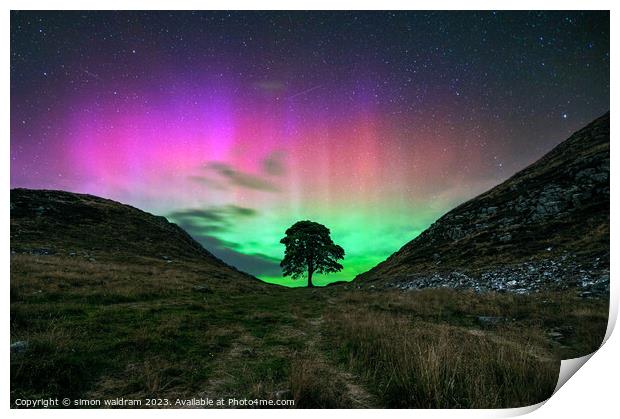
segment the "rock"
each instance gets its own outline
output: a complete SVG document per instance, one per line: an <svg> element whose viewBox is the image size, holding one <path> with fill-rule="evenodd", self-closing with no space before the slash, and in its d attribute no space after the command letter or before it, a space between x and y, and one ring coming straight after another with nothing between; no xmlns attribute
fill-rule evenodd
<svg viewBox="0 0 620 419"><path fill-rule="evenodd" d="M485 316L478 316L477 319L478 323L482 326L494 326L501 323L505 320L503 317Z"/></svg>
<svg viewBox="0 0 620 419"><path fill-rule="evenodd" d="M50 249L46 248L39 248L37 249L32 249L28 252L32 255L37 255L42 256L47 255L54 254L54 251Z"/></svg>
<svg viewBox="0 0 620 419"><path fill-rule="evenodd" d="M280 400L290 399L291 398L291 394L290 390L280 390L273 392L274 398Z"/></svg>
<svg viewBox="0 0 620 419"><path fill-rule="evenodd" d="M546 289L560 290L570 287L577 287L579 292L586 298L597 298L608 295L609 289L609 269L595 260L583 267L583 262L577 259L575 255L565 255L557 259L553 259L533 261L501 267L490 268L485 271L475 274L460 271L438 272L427 274L407 274L391 278L391 282L386 284L386 288L396 288L405 291L427 288L437 288L448 287L458 289L471 289L477 292L485 292L490 291L526 294L537 292ZM578 278L570 282L566 278Z"/></svg>
<svg viewBox="0 0 620 419"><path fill-rule="evenodd" d="M461 229L462 228L458 226L453 228L446 231L446 236L452 240L458 240L464 237L467 234Z"/></svg>
<svg viewBox="0 0 620 419"><path fill-rule="evenodd" d="M242 356L247 357L253 358L257 356L256 350L253 348L245 348L240 351Z"/></svg>
<svg viewBox="0 0 620 419"><path fill-rule="evenodd" d="M588 179L589 178L595 174L595 169L593 168L588 168L578 172L575 176L575 180L579 181L580 180Z"/></svg>
<svg viewBox="0 0 620 419"><path fill-rule="evenodd" d="M512 235L509 233L507 233L499 237L499 241L503 242L507 242L512 240Z"/></svg>
<svg viewBox="0 0 620 419"><path fill-rule="evenodd" d="M557 334L559 340L570 338L568 337L574 336L575 332L575 329L573 325L564 325L559 327L553 328L549 331Z"/></svg>
<svg viewBox="0 0 620 419"><path fill-rule="evenodd" d="M28 347L28 342L26 341L19 341L12 343L10 346L10 352L13 353L20 353L26 351Z"/></svg>
<svg viewBox="0 0 620 419"><path fill-rule="evenodd" d="M202 285L197 285L193 287L193 290L197 292L206 293L213 293L213 292L208 285L204 284L200 284Z"/></svg>
<svg viewBox="0 0 620 419"><path fill-rule="evenodd" d="M481 214L484 216L488 216L492 215L496 213L498 209L497 207L491 206L492 207L484 208L481 210Z"/></svg>

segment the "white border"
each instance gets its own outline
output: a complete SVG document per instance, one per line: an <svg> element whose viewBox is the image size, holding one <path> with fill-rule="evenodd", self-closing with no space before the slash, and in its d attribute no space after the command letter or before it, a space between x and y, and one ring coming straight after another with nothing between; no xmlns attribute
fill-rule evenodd
<svg viewBox="0 0 620 419"><path fill-rule="evenodd" d="M180 0L165 2L117 0L93 0L86 2L73 0L45 1L44 0L4 1L3 27L2 60L2 119L4 143L1 148L5 164L1 166L0 179L5 186L1 191L4 203L0 208L3 224L0 232L4 273L4 320L3 325L7 342L1 350L5 360L2 364L3 375L1 393L4 409L9 409L10 392L9 355L9 264L9 202L10 174L8 162L10 158L9 124L10 100L9 82L10 50L9 30L10 24L10 9L33 10L80 10L84 9L105 10L141 9L148 10L181 10L185 9L208 10L256 10L260 9L309 10L453 10L493 9L498 10L611 10L611 79L615 80L616 26L620 23L610 1L539 0L505 1L500 3L496 1L422 1L384 0L380 2L372 2L364 0L325 0L303 1L266 0L260 1L229 0L225 2L213 2L193 0ZM617 388L619 369L618 357L620 344L616 332L578 373L576 378L570 380L546 403L528 408L497 410L393 410L386 414L398 417L497 417L514 416L536 410L532 417L542 418L555 417L615 417L618 411ZM211 410L207 412L190 410L174 411L135 410L131 411L79 411L11 410L9 415L23 417L44 416L61 414L68 417L93 416L99 417L112 414L138 416L150 418L173 415L191 416L232 417L251 415L259 417L280 418L293 416L315 418L317 412L309 410L292 411L276 410ZM614 324L618 311L618 292L612 279L610 318ZM381 412L374 410L358 410L342 412L364 418L373 418ZM618 208L618 201L613 182L611 188L611 214ZM611 240L611 259L615 260L617 241ZM614 102L618 88L611 82L611 102ZM317 413L330 416L342 414L336 410ZM615 278L617 270L612 264L611 278ZM614 129L615 114L611 113L612 133ZM615 157L612 151L612 168Z"/></svg>

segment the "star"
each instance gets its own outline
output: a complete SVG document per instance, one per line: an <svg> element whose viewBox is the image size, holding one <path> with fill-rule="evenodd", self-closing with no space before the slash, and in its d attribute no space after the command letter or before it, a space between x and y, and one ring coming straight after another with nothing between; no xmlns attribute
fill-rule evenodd
<svg viewBox="0 0 620 419"><path fill-rule="evenodd" d="M249 11L85 12L12 11L11 16L11 115L12 187L71 188L103 195L117 191L145 210L160 210L158 201L171 208L245 202L260 214L289 217L288 208L329 220L350 204L370 236L383 237L375 228L374 213L396 214L384 220L395 236L380 251L388 255L411 238L396 227L399 217L419 218L423 225L451 208L446 203L460 201L481 192L481 178L491 183L530 163L537 153L550 149L575 126L609 110L609 12L592 11L541 12L507 11L469 12L253 12ZM205 185L200 166L213 159L225 164L233 184L217 190ZM240 248L258 248L275 258L281 245L263 242L267 236L231 230L231 237L238 236ZM286 177L263 180L260 160L277 151L288 164ZM379 257L361 241L351 251ZM265 188L266 180L283 183L279 194ZM428 216L419 210L434 196L438 198ZM313 198L327 200L317 207ZM351 272L358 268L352 259Z"/></svg>

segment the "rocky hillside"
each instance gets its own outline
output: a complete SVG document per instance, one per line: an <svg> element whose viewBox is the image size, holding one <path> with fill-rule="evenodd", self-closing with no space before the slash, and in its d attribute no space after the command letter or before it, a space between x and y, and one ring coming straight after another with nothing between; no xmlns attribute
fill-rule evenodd
<svg viewBox="0 0 620 419"><path fill-rule="evenodd" d="M539 160L496 187L448 212L417 237L376 267L356 278L358 285L397 287L405 289L442 286L472 288L479 290L492 290L524 292L549 287L579 286L585 294L605 292L608 288L609 274L609 177L610 173L609 150L609 113L574 134Z"/></svg>
<svg viewBox="0 0 620 419"><path fill-rule="evenodd" d="M53 255L95 262L134 262L147 263L151 260L173 264L190 261L210 268L217 277L256 279L227 265L206 250L177 225L168 221L165 217L155 216L130 206L99 197L61 191L45 190L13 189L11 193L11 254Z"/></svg>

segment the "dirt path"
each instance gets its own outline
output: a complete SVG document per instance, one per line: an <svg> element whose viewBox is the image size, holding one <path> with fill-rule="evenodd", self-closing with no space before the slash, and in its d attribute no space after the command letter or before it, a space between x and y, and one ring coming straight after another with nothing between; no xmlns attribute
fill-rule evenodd
<svg viewBox="0 0 620 419"><path fill-rule="evenodd" d="M377 405L376 397L368 391L356 374L344 370L326 355L323 332L324 322L323 316L304 318L301 312L293 323L278 325L263 338L254 337L246 330L237 330L237 335L227 350L219 354L214 364L214 368L203 388L195 397L203 399L236 398L251 397L261 399L290 399L296 397L294 393L295 382L304 386L313 385L320 389L325 397L335 397L335 404L341 403L354 408L369 408ZM256 368L261 365L267 365L278 360L284 360L289 363L291 375L274 381L267 377L255 374ZM305 376L295 375L300 372L301 367ZM330 388L340 394L332 395ZM274 343L274 340L281 340L281 343ZM284 342L296 342L296 344L288 344ZM310 384L304 380L310 378ZM309 390L303 386L307 394Z"/></svg>
<svg viewBox="0 0 620 419"><path fill-rule="evenodd" d="M243 361L244 357L255 353L257 349L258 344L252 336L244 332L239 332L238 338L232 343L228 351L220 355L217 359L216 367L206 385L204 389L196 397L200 399L217 399L222 398L226 399L235 395L228 389L234 386L236 379L235 375L229 371L230 365L237 364Z"/></svg>
<svg viewBox="0 0 620 419"><path fill-rule="evenodd" d="M324 322L323 317L321 316L308 322L310 326L309 332L311 337L307 342L307 346L306 351L313 353L316 357L317 362L319 362L329 371L331 376L337 381L344 383L346 390L346 396L351 402L353 408L371 408L376 406L376 397L370 393L360 381L358 377L350 372L344 371L338 366L326 358L320 344L322 334L321 329Z"/></svg>

